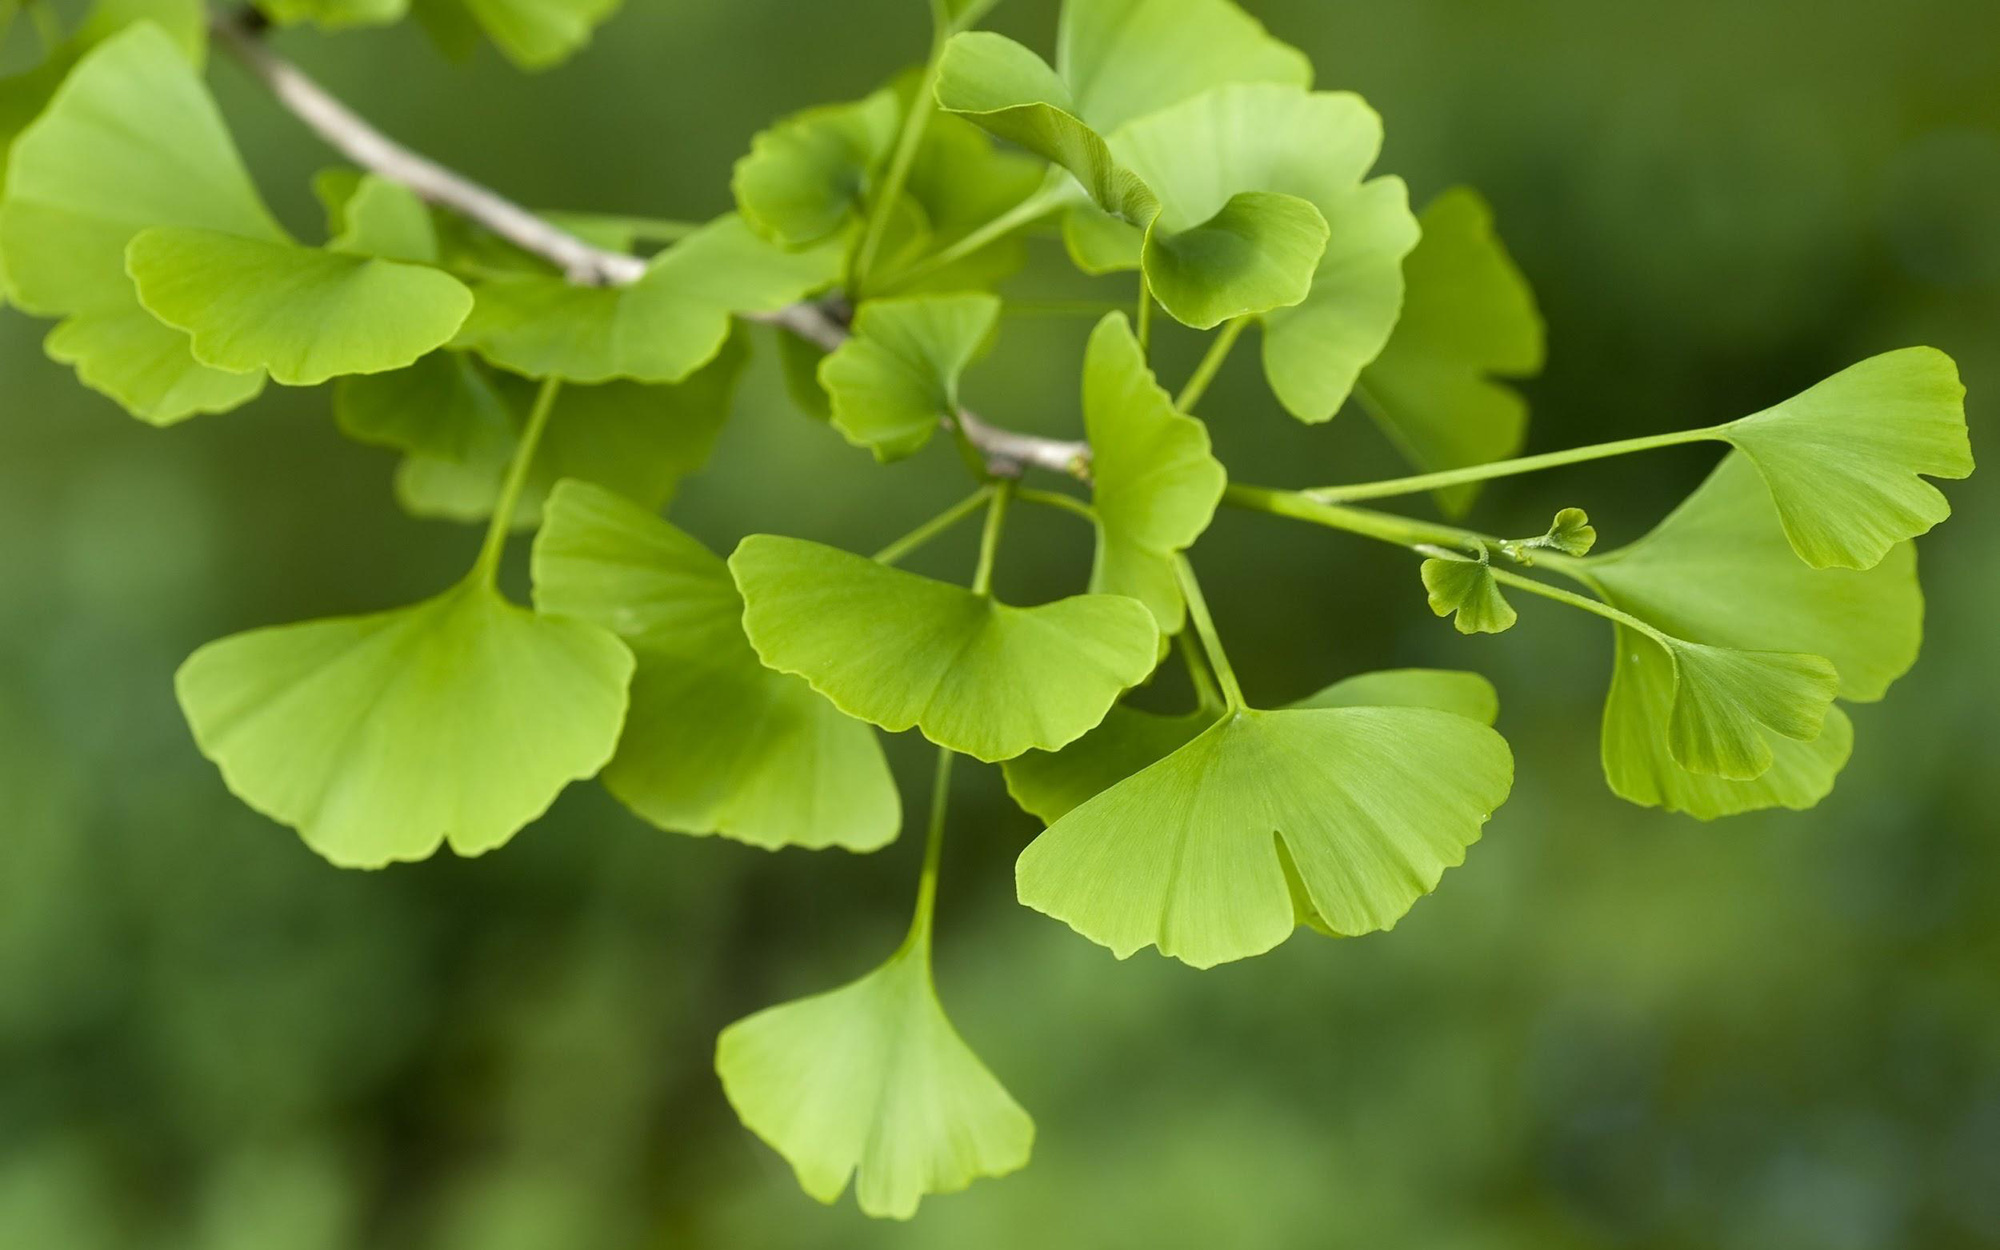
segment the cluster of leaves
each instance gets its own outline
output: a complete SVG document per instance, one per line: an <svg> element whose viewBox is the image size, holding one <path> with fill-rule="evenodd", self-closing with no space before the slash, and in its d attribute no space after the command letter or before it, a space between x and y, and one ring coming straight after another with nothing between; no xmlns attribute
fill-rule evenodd
<svg viewBox="0 0 2000 1250"><path fill-rule="evenodd" d="M1124 957L1147 945L1200 968L1269 951L1301 927L1345 937L1390 928L1468 852L1513 781L1493 687L1470 672L1378 671L1269 708L1252 707L1236 681L1186 555L1225 501L1413 547L1432 609L1468 634L1514 626L1509 587L1606 616L1617 634L1601 744L1608 783L1628 800L1709 817L1824 798L1853 746L1838 700L1878 699L1917 656L1921 611L1911 540L1948 514L1932 478L1971 472L1958 379L1949 359L1921 347L1872 358L1774 408L1722 425L1518 461L1527 408L1507 382L1539 370L1544 340L1533 300L1475 192L1450 190L1414 215L1400 179L1371 175L1382 121L1356 94L1312 89L1310 63L1227 0L1067 0L1054 61L973 25L989 4L936 2L929 61L858 101L806 110L756 136L734 172L735 212L673 235L629 284L590 286L372 172L332 170L316 186L329 216L324 243L299 243L267 211L202 81L204 14L188 0L103 0L40 68L0 84L0 278L13 305L56 321L47 350L87 384L156 426L244 405L264 387L328 383L342 430L400 453L397 496L413 515L488 523L471 570L432 600L382 613L254 630L202 647L176 678L193 736L236 794L337 864L362 867L501 847L573 781L593 777L654 826L757 845L873 851L895 840L903 813L875 731L917 731L941 749L923 871L910 935L881 967L841 989L751 1015L722 1034L716 1062L728 1098L824 1201L854 1183L864 1211L907 1217L922 1198L1025 1163L1033 1125L947 1021L932 982L933 905L951 760L998 762L1018 803L1048 826L1018 860L1018 898ZM742 323L806 301L853 312L834 351L782 338L782 361L806 409L884 462L950 431L979 480L967 501L872 558L796 538L753 534L724 559L660 517L678 481L707 458L749 349ZM1137 274L1139 321L1108 314L1089 335L1080 372L1089 497L1018 487L1019 464L978 445L960 408L963 378L997 330L1028 227L1048 221L1086 274ZM1543 536L1513 540L1348 506L1348 500L1426 492L1457 518L1485 477L1699 438L1732 445L1708 482L1646 537L1603 556L1584 512L1565 508ZM1419 471L1412 479L1303 493L1232 485L1192 410L1222 357L1255 326L1272 395L1298 421L1324 423L1355 399ZM1051 604L1009 605L990 590L1009 507L1019 501L1079 513L1097 539L1089 586ZM613 7L598 0L418 0L416 13L451 46L477 25L523 66L559 60ZM1153 307L1213 337L1209 358L1176 398L1150 368L1145 329ZM968 586L895 568L916 544L983 510L985 537ZM400 0L268 0L268 18L334 28L396 20ZM1127 707L1178 642L1199 698L1180 716ZM512 530L534 527L532 610L498 591L498 562ZM648 224L572 215L560 224L605 247L635 251ZM1525 575L1531 567L1573 578L1588 596Z"/></svg>

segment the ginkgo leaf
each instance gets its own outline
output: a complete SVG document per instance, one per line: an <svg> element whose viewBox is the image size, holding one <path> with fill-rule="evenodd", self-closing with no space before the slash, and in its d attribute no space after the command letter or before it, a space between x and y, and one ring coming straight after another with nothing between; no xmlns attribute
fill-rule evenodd
<svg viewBox="0 0 2000 1250"><path fill-rule="evenodd" d="M539 617L505 601L479 574L438 597L397 611L258 629L208 644L195 652L175 676L178 698L202 752L219 766L230 789L249 806L298 830L308 845L337 865L367 867L428 857L447 841L459 855L477 855L501 845L544 811L568 782L592 776L611 758L623 720L634 659L618 638L593 624Z"/></svg>
<svg viewBox="0 0 2000 1250"><path fill-rule="evenodd" d="M1756 779L1773 765L1773 737L1808 742L1817 737L1839 685L1837 670L1823 657L1798 653L1711 647L1668 637L1655 639L1673 663L1676 681L1672 710L1668 724L1668 745L1675 760L1691 771L1736 780Z"/></svg>
<svg viewBox="0 0 2000 1250"><path fill-rule="evenodd" d="M1525 438L1528 408L1519 393L1499 380L1531 377L1542 369L1546 333L1532 291L1493 230L1492 213L1479 194L1465 187L1440 194L1420 215L1421 239L1405 259L1402 313L1385 348L1364 371L1357 392L1363 406L1410 463L1422 472L1442 471L1505 458L1518 452ZM1476 494L1476 483L1436 491L1438 501L1448 514L1463 514Z"/></svg>
<svg viewBox="0 0 2000 1250"><path fill-rule="evenodd" d="M1827 657L1838 672L1842 699L1875 700L1916 661L1921 641L1923 610L1913 546L1903 542L1871 570L1812 569L1795 556L1763 480L1745 455L1728 455L1698 490L1648 535L1625 547L1579 563L1578 574L1610 604L1671 635L1719 647L1774 648ZM1674 671L1665 653L1642 634L1621 625L1611 691L1606 705L1602 752L1608 782L1623 798L1709 819L1775 805L1809 808L1829 792L1852 747L1852 727L1838 707L1829 712L1821 734L1807 743L1768 738L1775 763L1756 780L1729 780L1688 772L1675 761L1665 736L1674 694Z"/></svg>
<svg viewBox="0 0 2000 1250"><path fill-rule="evenodd" d="M503 465L510 459L516 443L515 419L493 379L475 357L455 351L440 351L424 357L405 369L374 375L343 378L333 389L333 411L342 432L359 441L460 464Z"/></svg>
<svg viewBox="0 0 2000 1250"><path fill-rule="evenodd" d="M1000 299L982 293L871 300L860 307L850 337L819 364L818 377L830 400L832 423L852 445L870 448L880 462L913 454L927 443L941 420L959 411L958 384L963 370L988 341L1000 313Z"/></svg>
<svg viewBox="0 0 2000 1250"><path fill-rule="evenodd" d="M1199 710L1181 715L1159 715L1121 705L1113 708L1101 725L1059 752L1029 751L1002 764L1009 793L1022 809L1051 824L1079 804L1172 753L1220 719L1221 710ZM1370 706L1435 708L1491 726L1498 714L1498 700L1491 683L1478 674L1443 670L1406 669L1371 672L1349 677L1289 706L1302 709Z"/></svg>
<svg viewBox="0 0 2000 1250"><path fill-rule="evenodd" d="M838 1200L853 1176L859 1206L867 1215L910 1218L925 1194L956 1192L982 1176L1001 1176L1027 1164L1034 1124L960 1037L943 1012L932 983L928 942L906 943L885 965L842 988L766 1009L728 1026L717 1041L716 1067L726 1094L743 1123L787 1159L807 1193L828 1205Z"/></svg>
<svg viewBox="0 0 2000 1250"><path fill-rule="evenodd" d="M740 214L760 233L788 247L809 245L827 238L860 215L873 171L888 155L896 137L903 111L895 90L883 89L855 102L811 108L787 118L753 137L750 152L736 163L730 185Z"/></svg>
<svg viewBox="0 0 2000 1250"><path fill-rule="evenodd" d="M440 258L440 243L430 207L407 187L376 175L362 175L338 198L336 210L325 178L316 181L316 187L329 202L329 216L336 224L327 247L334 252L435 266Z"/></svg>
<svg viewBox="0 0 2000 1250"><path fill-rule="evenodd" d="M1767 482L1794 550L1812 567L1871 568L1898 542L1923 534L1951 513L1944 495L1922 477L1965 478L1974 470L1963 409L1964 388L1953 360L1935 349L1918 347L1889 352L1858 363L1777 406L1719 427L1716 433L1749 456Z"/></svg>
<svg viewBox="0 0 2000 1250"><path fill-rule="evenodd" d="M1597 533L1584 510L1574 507L1561 509L1555 516L1549 528L1543 535L1530 539L1505 541L1500 545L1508 557L1525 564L1533 564L1533 552L1550 551L1572 557L1583 557L1595 546Z"/></svg>
<svg viewBox="0 0 2000 1250"><path fill-rule="evenodd" d="M546 69L565 60L589 42L596 27L611 17L619 9L622 0L414 0L413 11L429 35L448 55L463 57L470 54L482 29L513 63L527 71Z"/></svg>
<svg viewBox="0 0 2000 1250"><path fill-rule="evenodd" d="M1272 37L1258 21L1229 0L1065 0L1058 33L1058 70L1071 88L1079 116L1101 132L1110 133L1126 123L1222 85L1234 83L1273 83L1302 88L1310 86L1313 68L1304 53Z"/></svg>
<svg viewBox="0 0 2000 1250"><path fill-rule="evenodd" d="M940 745L991 763L1029 750L1059 748L1097 725L1122 691L1144 681L1158 658L1158 634L1150 612L1135 600L1113 595L1081 595L1025 609L964 588L910 574L834 548L796 539L755 534L743 540L728 562L746 603L744 629L766 666L802 676L847 713L896 733L914 727Z"/></svg>
<svg viewBox="0 0 2000 1250"><path fill-rule="evenodd" d="M1403 297L1402 263L1420 235L1400 178L1363 181L1381 149L1382 120L1359 96L1345 92L1310 93L1279 85L1249 84L1220 87L1134 122L1109 139L1114 156L1145 179L1164 203L1162 223L1173 228L1213 213L1230 197L1245 192L1278 192L1304 199L1317 209L1332 231L1304 301L1265 312L1264 367L1276 395L1294 416L1313 423L1330 419L1345 402L1362 368L1380 353L1398 319Z"/></svg>
<svg viewBox="0 0 2000 1250"><path fill-rule="evenodd" d="M789 252L757 237L738 215L720 217L655 258L639 281L622 287L579 286L551 273L498 276L475 288L475 306L458 339L498 366L526 376L591 384L621 379L645 382L678 382L715 357L728 337L732 315L774 311L832 283L841 275L842 249L836 244Z"/></svg>
<svg viewBox="0 0 2000 1250"><path fill-rule="evenodd" d="M237 374L265 371L282 385L313 386L339 375L378 373L405 367L452 339L472 307L472 294L456 279L434 268L196 228L154 227L133 237L126 258L141 304L163 322L189 333L194 357L203 364Z"/></svg>
<svg viewBox="0 0 2000 1250"><path fill-rule="evenodd" d="M732 336L715 359L678 385L649 385L627 382L565 387L558 397L510 523L516 529L538 524L544 499L559 479L572 478L604 486L652 510L667 504L683 478L703 467L731 411L735 388L749 357L740 335ZM396 492L401 505L413 515L476 523L491 516L518 441L518 429L532 405L532 387L505 375L486 387L502 397L503 437L491 439L485 400L477 391L457 397L450 410L477 424L466 430L465 454L414 446L396 474ZM464 376L477 387L482 380L475 371Z"/></svg>
<svg viewBox="0 0 2000 1250"><path fill-rule="evenodd" d="M258 9L279 25L294 25L308 22L330 31L391 24L401 20L408 12L410 0L256 0Z"/></svg>
<svg viewBox="0 0 2000 1250"><path fill-rule="evenodd" d="M1124 958L1147 944L1199 968L1258 954L1276 947L1306 918L1346 936L1392 927L1463 855L1512 786L1512 756L1498 733L1463 716L1418 708L1346 707L1275 711L1235 710L1167 757L1073 808L1030 844L1016 864L1020 902L1051 915ZM1294 878L1307 906L1294 904Z"/></svg>
<svg viewBox="0 0 2000 1250"><path fill-rule="evenodd" d="M1000 150L986 132L961 118L942 113L930 119L904 182L906 199L920 217L921 233L902 239L891 222L878 266L884 288L907 294L989 289L1018 270L1025 261L1025 245L1017 233L994 240L948 264L925 269L921 276L905 276L910 267L957 243L1034 198L1054 212L1057 201L1044 190L1050 172L1043 163L1023 153Z"/></svg>
<svg viewBox="0 0 2000 1250"><path fill-rule="evenodd" d="M644 818L667 830L696 834L718 833L754 845L875 849L894 839L900 819L899 797L873 729L841 713L799 678L764 668L742 634L742 602L723 560L684 533L619 495L584 483L564 480L551 494L532 558L537 610L590 621L623 636L637 659L624 735L602 779L613 794Z"/></svg>
<svg viewBox="0 0 2000 1250"><path fill-rule="evenodd" d="M1430 608L1439 617L1452 616L1454 627L1463 634L1504 632L1516 622L1517 615L1500 590L1488 560L1434 557L1425 560L1419 568Z"/></svg>
<svg viewBox="0 0 2000 1250"><path fill-rule="evenodd" d="M194 360L185 335L160 324L142 310L125 265L127 243L147 227L169 225L221 230L244 237L284 243L286 237L266 211L183 47L152 22L139 22L85 54L36 121L17 138L9 155L5 200L0 202L0 246L13 303L32 313L65 319L50 336L50 355L76 366L80 378L155 425L237 406L257 394L263 379L210 369Z"/></svg>
<svg viewBox="0 0 2000 1250"><path fill-rule="evenodd" d="M950 40L940 66L936 93L941 106L1066 168L1098 207L1143 231L1142 264L1153 297L1176 319L1198 328L1211 328L1225 320L1303 301L1327 242L1327 222L1312 204L1293 195L1251 190L1195 205L1164 202L1161 193L1116 158L1102 134L1082 115L1077 92L1089 93L1095 80L1067 78L1025 47L991 32L966 32ZM1157 47L1146 39L1129 42L1112 39L1107 56L1139 58L1131 63L1091 63L1109 82L1144 64ZM1158 8L1153 0L1123 6L1130 16L1151 18ZM1163 69L1162 83L1172 81L1171 71ZM1104 98L1122 100L1122 89Z"/></svg>
<svg viewBox="0 0 2000 1250"><path fill-rule="evenodd" d="M1089 340L1084 368L1083 405L1088 439L1092 447L1092 488L1097 527L1097 545L1090 589L1139 599L1152 611L1163 633L1178 632L1186 614L1174 564L1175 554L1191 546L1208 526L1228 481L1224 468L1212 455L1207 428L1197 419L1177 412L1170 396L1158 385L1123 313L1111 313L1098 323Z"/></svg>

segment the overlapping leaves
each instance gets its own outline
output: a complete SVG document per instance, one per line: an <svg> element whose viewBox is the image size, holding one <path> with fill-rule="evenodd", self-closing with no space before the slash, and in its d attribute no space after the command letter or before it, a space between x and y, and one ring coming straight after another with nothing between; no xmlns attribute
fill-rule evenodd
<svg viewBox="0 0 2000 1250"><path fill-rule="evenodd" d="M958 385L961 373L988 340L1000 314L1001 300L982 293L876 300L863 304L854 322L853 335L818 365L818 378L830 401L831 422L851 444L870 448L879 460L888 461L912 454L926 444L943 420L959 412Z"/></svg>

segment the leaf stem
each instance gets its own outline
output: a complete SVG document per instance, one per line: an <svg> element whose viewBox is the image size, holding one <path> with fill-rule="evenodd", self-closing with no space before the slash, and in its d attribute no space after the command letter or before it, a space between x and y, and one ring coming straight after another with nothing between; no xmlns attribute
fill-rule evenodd
<svg viewBox="0 0 2000 1250"><path fill-rule="evenodd" d="M1555 467L1721 437L1721 427L1708 427L1639 437L1421 475L1363 483L1314 488L1305 493L1323 502L1334 503L1393 497L1542 470Z"/></svg>
<svg viewBox="0 0 2000 1250"><path fill-rule="evenodd" d="M498 567L533 460L562 387L561 379L551 377L543 380L520 436L519 442L503 483L474 570L491 586L497 583Z"/></svg>
<svg viewBox="0 0 2000 1250"><path fill-rule="evenodd" d="M1226 707L1226 703L1201 655L1197 640L1191 632L1185 629L1175 635L1175 644L1186 668L1197 699L1198 709L1206 711L1223 711Z"/></svg>
<svg viewBox="0 0 2000 1250"><path fill-rule="evenodd" d="M1249 321L1248 317L1238 317L1227 322L1213 338L1206 353L1174 401L1176 408L1183 413L1191 413L1202 397L1228 357Z"/></svg>
<svg viewBox="0 0 2000 1250"><path fill-rule="evenodd" d="M920 872L915 908L909 931L903 944L904 949L919 948L927 963L930 950L943 839L955 753L940 746L935 767L923 862Z"/></svg>
<svg viewBox="0 0 2000 1250"><path fill-rule="evenodd" d="M1022 501L1070 513L1094 524L1097 520L1096 510L1088 503L1065 493L1023 487L1016 490L1016 497Z"/></svg>
<svg viewBox="0 0 2000 1250"><path fill-rule="evenodd" d="M1175 555L1175 565L1181 589L1186 601L1189 617L1198 635L1212 672L1221 689L1225 707L1233 711L1243 711L1248 706L1236 677L1223 649L1209 610L1190 562L1184 554Z"/></svg>
<svg viewBox="0 0 2000 1250"><path fill-rule="evenodd" d="M1007 511L1014 489L1014 483L1008 479L1001 479L992 485L989 506L982 534L978 561L971 587L974 593L982 596L990 594L992 577Z"/></svg>
<svg viewBox="0 0 2000 1250"><path fill-rule="evenodd" d="M857 293L867 293L866 279L876 259L929 123L937 108L934 93L950 28L948 21L938 20L935 24L932 46L923 74L903 121L891 162L873 196L863 238L853 263L852 286ZM946 16L938 11L933 15L941 19Z"/></svg>
<svg viewBox="0 0 2000 1250"><path fill-rule="evenodd" d="M906 556L934 539L987 502L993 490L991 484L982 486L969 495L876 552L872 558L879 563L894 565Z"/></svg>
<svg viewBox="0 0 2000 1250"><path fill-rule="evenodd" d="M1038 220L1062 205L1069 197L1067 186L1052 180L1022 201L938 251L893 274L882 285L877 294L893 293L927 277Z"/></svg>
<svg viewBox="0 0 2000 1250"><path fill-rule="evenodd" d="M1504 568L1491 567L1490 572L1496 581L1587 612L1638 630L1667 646L1667 635L1643 621L1604 602L1532 579Z"/></svg>
<svg viewBox="0 0 2000 1250"><path fill-rule="evenodd" d="M1142 271L1140 281L1136 315L1135 335L1142 354L1149 352L1153 302L1148 281Z"/></svg>

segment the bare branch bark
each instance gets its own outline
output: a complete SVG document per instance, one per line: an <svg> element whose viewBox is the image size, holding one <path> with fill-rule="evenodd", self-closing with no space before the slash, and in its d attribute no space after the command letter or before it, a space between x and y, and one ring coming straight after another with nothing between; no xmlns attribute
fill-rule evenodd
<svg viewBox="0 0 2000 1250"><path fill-rule="evenodd" d="M599 248L554 225L494 191L406 147L381 132L296 65L272 51L262 40L257 24L219 13L210 23L214 39L268 89L275 99L326 143L361 168L405 186L426 201L456 213L559 268L570 283L615 287L635 282L646 272L647 263L639 257ZM1085 442L1041 437L994 426L966 411L957 417L958 429L986 457L993 472L1014 476L1027 465L1079 477L1087 476L1091 450ZM845 323L823 304L808 302L748 318L786 331L831 352L850 336Z"/></svg>

